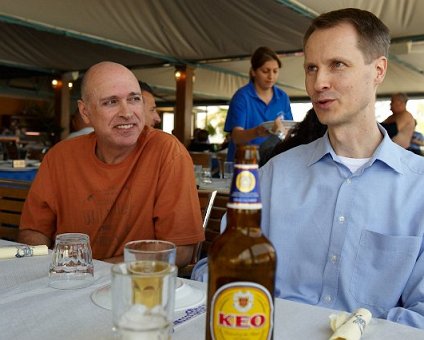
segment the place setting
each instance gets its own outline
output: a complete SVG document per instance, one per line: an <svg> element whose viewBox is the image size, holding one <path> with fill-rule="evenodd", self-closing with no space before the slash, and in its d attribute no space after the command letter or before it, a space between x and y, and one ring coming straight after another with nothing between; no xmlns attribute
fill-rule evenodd
<svg viewBox="0 0 424 340"><path fill-rule="evenodd" d="M104 309L112 311L115 332L119 334L136 334L141 333L151 337L155 334L165 334L172 331L173 327L178 326L198 315L203 314L206 310L205 306L206 292L202 289L194 287L181 278L177 278L177 267L175 266L176 246L170 242L154 240L143 240L126 243L124 250L124 263L114 264L111 269L112 275L111 284L104 285L91 294L91 300L98 306Z"/></svg>
<svg viewBox="0 0 424 340"><path fill-rule="evenodd" d="M206 296L205 290L198 289L187 283L182 279L177 277L176 280L175 305L174 308L175 313L184 311L189 308L193 308L205 302ZM91 296L92 301L98 306L108 310L112 310L112 306L111 285L107 284L93 292Z"/></svg>

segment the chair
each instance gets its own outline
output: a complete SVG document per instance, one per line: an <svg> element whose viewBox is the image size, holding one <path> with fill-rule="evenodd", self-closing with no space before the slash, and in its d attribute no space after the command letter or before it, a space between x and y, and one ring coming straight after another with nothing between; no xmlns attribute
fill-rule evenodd
<svg viewBox="0 0 424 340"><path fill-rule="evenodd" d="M198 194L201 211L202 216L203 220L203 229L205 230L209 220L209 217L213 208L213 204L216 196L217 195L217 191L198 190ZM190 264L187 265L178 269L178 276L182 277L189 278L192 270L194 266L200 258L202 246L202 241L196 245L196 246L193 252L193 256Z"/></svg>
<svg viewBox="0 0 424 340"><path fill-rule="evenodd" d="M227 210L226 206L229 199L229 195L224 193L218 193L215 198L214 201L205 230L205 240L202 244L200 255L199 259L207 256L210 247L212 243L220 234L220 230L221 220L223 216Z"/></svg>
<svg viewBox="0 0 424 340"><path fill-rule="evenodd" d="M189 152L190 155L192 159L194 165L202 165L203 168L210 168L211 164L211 154L207 152Z"/></svg>
<svg viewBox="0 0 424 340"><path fill-rule="evenodd" d="M13 180L0 179L0 238L11 241L17 241L20 220L22 209L30 187L31 183L27 181Z"/></svg>

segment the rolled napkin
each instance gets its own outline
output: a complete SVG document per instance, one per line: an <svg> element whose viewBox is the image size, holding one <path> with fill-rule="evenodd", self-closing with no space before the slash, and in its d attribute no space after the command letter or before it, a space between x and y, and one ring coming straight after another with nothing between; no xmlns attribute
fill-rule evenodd
<svg viewBox="0 0 424 340"><path fill-rule="evenodd" d="M34 246L20 245L16 245L18 246L14 246L0 247L0 259L18 258L23 257L43 255L47 255L48 253L48 247L45 245Z"/></svg>
<svg viewBox="0 0 424 340"><path fill-rule="evenodd" d="M366 326L370 321L372 317L371 312L364 308L360 308L351 314L344 312L337 314L330 314L330 326L334 333L329 340L359 340L364 332Z"/></svg>

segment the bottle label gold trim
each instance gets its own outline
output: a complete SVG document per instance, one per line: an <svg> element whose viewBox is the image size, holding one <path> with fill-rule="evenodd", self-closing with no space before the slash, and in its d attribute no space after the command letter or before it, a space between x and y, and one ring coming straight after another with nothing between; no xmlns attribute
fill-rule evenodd
<svg viewBox="0 0 424 340"><path fill-rule="evenodd" d="M215 293L211 302L211 310L210 327L212 339L217 340L234 340L238 339L253 340L270 340L273 327L273 314L274 310L272 297L267 289L261 285L253 282L233 282L220 287Z"/></svg>
<svg viewBox="0 0 424 340"><path fill-rule="evenodd" d="M234 209L261 209L262 205L260 197L259 183L258 164L235 164L231 192L227 207Z"/></svg>

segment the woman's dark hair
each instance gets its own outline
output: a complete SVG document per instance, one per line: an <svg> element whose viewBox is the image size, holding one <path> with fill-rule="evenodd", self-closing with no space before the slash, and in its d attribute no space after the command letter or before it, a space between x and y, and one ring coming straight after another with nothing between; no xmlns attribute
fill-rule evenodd
<svg viewBox="0 0 424 340"><path fill-rule="evenodd" d="M282 141L275 146L271 154L270 158L290 149L303 144L307 144L323 136L327 129L327 126L320 123L316 114L312 107L307 113L304 119L300 122L295 125L288 133L287 137Z"/></svg>
<svg viewBox="0 0 424 340"><path fill-rule="evenodd" d="M262 66L268 61L269 61L273 60L277 62L279 69L282 65L280 60L278 56L274 51L267 47L261 47L257 48L251 57L251 70L255 71ZM253 78L251 74L250 75L250 79L253 80Z"/></svg>

